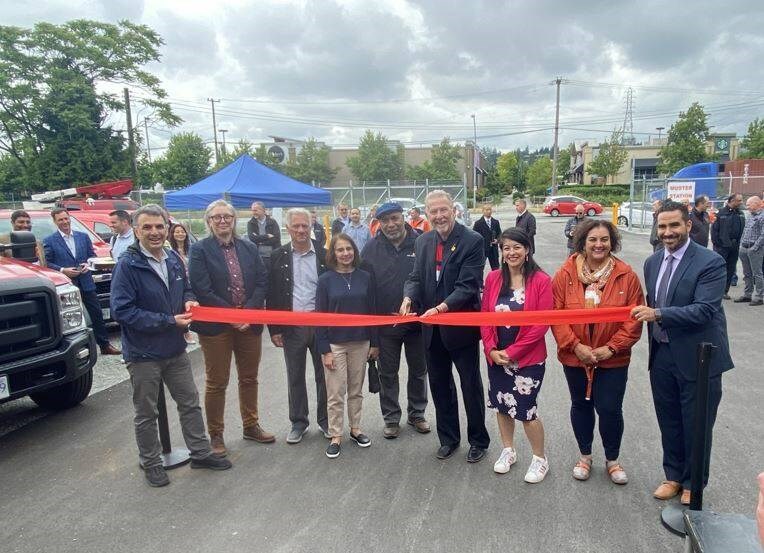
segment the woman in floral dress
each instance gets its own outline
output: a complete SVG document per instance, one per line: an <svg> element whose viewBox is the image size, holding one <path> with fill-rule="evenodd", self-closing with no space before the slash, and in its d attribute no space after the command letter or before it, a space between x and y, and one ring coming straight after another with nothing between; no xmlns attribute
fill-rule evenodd
<svg viewBox="0 0 764 553"><path fill-rule="evenodd" d="M545 336L549 325L532 326L481 326L481 333L488 365L489 389L488 407L496 410L503 449L493 471L506 474L517 458L514 442L515 419L521 421L533 453L531 463L525 476L525 482L537 483L543 480L549 469L544 449L544 429L537 412L537 398L544 377L546 353ZM501 254L501 267L487 275L482 302L482 311L497 311L549 310L553 308L553 296L550 277L542 271L533 259L530 239L524 231L512 227L502 233L499 242Z"/></svg>

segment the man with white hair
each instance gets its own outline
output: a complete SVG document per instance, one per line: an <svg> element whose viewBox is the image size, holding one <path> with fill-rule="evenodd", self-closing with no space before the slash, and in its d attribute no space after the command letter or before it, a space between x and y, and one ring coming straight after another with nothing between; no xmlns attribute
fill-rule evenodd
<svg viewBox="0 0 764 553"><path fill-rule="evenodd" d="M409 315L413 305L421 305L422 316L427 317L450 311L480 311L480 293L485 257L482 236L456 221L456 212L451 195L442 190L434 190L427 195L425 202L427 215L434 229L416 238L414 267L404 286L404 297L399 310L401 315ZM437 326L424 324L422 328L429 382L436 413L436 425L441 446L436 455L440 459L450 458L458 447L461 438L456 390L452 370L454 365L458 373L467 416L467 430L470 447L467 457L467 462L478 462L485 456L490 440L485 424L485 399L480 371L479 348L480 333L478 327Z"/></svg>
<svg viewBox="0 0 764 553"><path fill-rule="evenodd" d="M269 292L267 298L267 309L274 310L305 312L315 311L316 291L319 276L326 271L325 252L323 244L310 238L311 226L311 214L303 208L293 208L286 212L286 226L292 241L273 251L269 276ZM312 362L316 387L316 417L318 426L328 439L327 396L323 367L320 353L315 342L315 328L303 326L287 326L269 325L271 340L276 347L283 348L286 367L288 389L289 417L292 426L286 440L289 444L299 443L309 427L309 411L306 378L306 355L309 351Z"/></svg>
<svg viewBox="0 0 764 553"><path fill-rule="evenodd" d="M743 268L745 289L743 296L733 300L737 303L748 303L752 306L758 306L764 304L764 276L762 272L762 265L764 258L764 210L762 210L762 200L757 196L751 196L746 202L749 215L745 223L740 243L739 257Z"/></svg>
<svg viewBox="0 0 764 553"><path fill-rule="evenodd" d="M256 245L265 266L268 268L272 250L281 246L281 237L279 225L276 220L267 215L264 204L259 201L254 201L251 207L253 217L248 221L247 230L249 240Z"/></svg>

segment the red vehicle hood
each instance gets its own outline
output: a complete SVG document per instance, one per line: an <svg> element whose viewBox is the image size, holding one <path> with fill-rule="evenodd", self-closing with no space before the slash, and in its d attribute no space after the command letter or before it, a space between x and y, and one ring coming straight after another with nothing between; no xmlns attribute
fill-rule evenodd
<svg viewBox="0 0 764 553"><path fill-rule="evenodd" d="M7 280L21 278L27 278L37 276L51 280L55 286L66 284L71 282L69 278L60 272L15 259L3 257L0 257L0 280Z"/></svg>

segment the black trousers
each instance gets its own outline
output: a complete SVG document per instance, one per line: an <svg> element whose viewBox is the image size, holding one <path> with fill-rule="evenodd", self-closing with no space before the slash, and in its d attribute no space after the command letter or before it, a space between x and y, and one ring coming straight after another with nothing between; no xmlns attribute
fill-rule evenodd
<svg viewBox="0 0 764 553"><path fill-rule="evenodd" d="M736 272L736 267L738 262L739 252L739 248L736 246L732 247L715 247L714 250L723 257L726 263L727 281L726 279L725 293L728 293L730 288L732 279Z"/></svg>
<svg viewBox="0 0 764 553"><path fill-rule="evenodd" d="M82 300L89 315L97 344L100 346L109 344L109 339L102 313L100 304L95 290L86 292L80 289Z"/></svg>
<svg viewBox="0 0 764 553"><path fill-rule="evenodd" d="M467 427L468 441L472 446L487 449L490 443L490 438L485 425L485 400L479 362L479 342L454 350L447 350L442 341L438 327L434 325L430 347L426 349L426 359L431 393L436 412L437 431L441 445L458 445L461 438L456 387L452 370L452 364L457 368L467 417Z"/></svg>
<svg viewBox="0 0 764 553"><path fill-rule="evenodd" d="M650 368L650 380L656 414L660 430L663 450L663 466L666 479L678 482L686 489L690 489L690 472L695 410L695 402L697 394L697 383L683 378L673 359L670 349L667 345L652 341L653 353ZM710 378L709 395L709 439L706 452L706 472L703 476L703 486L707 485L709 474L709 464L711 449L711 435L722 393L721 375Z"/></svg>
<svg viewBox="0 0 764 553"><path fill-rule="evenodd" d="M495 270L499 268L499 263L498 246L492 246L486 249L485 252L487 258L490 264L492 270Z"/></svg>
<svg viewBox="0 0 764 553"><path fill-rule="evenodd" d="M607 368L595 370L590 401L586 399L586 373L582 367L563 366L571 397L570 419L578 446L582 455L591 455L595 423L595 412L599 419L599 432L605 451L606 461L618 460L624 428L624 421L622 407L628 376L628 367Z"/></svg>
<svg viewBox="0 0 764 553"><path fill-rule="evenodd" d="M408 368L407 391L407 418L412 421L423 418L428 401L427 392L427 368L425 360L422 334L420 326L408 324L394 327L384 327L379 329L379 358L378 367L380 382L380 391L379 396L382 415L386 424L400 424L402 412L399 402L399 373L402 348L405 346L405 354Z"/></svg>

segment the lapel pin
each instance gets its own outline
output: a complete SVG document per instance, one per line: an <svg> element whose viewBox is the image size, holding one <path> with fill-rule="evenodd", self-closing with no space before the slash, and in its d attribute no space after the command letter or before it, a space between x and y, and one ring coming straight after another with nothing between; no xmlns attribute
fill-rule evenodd
<svg viewBox="0 0 764 553"><path fill-rule="evenodd" d="M453 244L450 250L452 251L450 252L454 252L456 248L456 247L455 243L454 246Z"/></svg>

